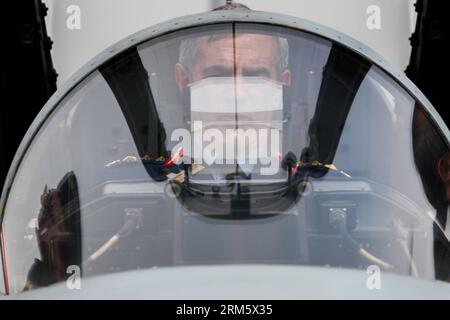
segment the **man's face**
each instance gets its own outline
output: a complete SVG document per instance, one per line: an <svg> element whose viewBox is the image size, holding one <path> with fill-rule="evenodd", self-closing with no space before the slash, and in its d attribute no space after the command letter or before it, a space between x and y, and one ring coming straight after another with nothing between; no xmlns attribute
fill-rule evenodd
<svg viewBox="0 0 450 320"><path fill-rule="evenodd" d="M176 64L175 71L176 80L181 93L186 87L191 86L191 124L202 123L202 129L197 129L194 124L191 129L194 136L193 144L195 149L204 144L203 140L209 129L225 138L221 139L214 138L215 148L223 151L220 156L216 155L210 158L216 160L224 158L228 161L239 158L241 162L257 162L259 146L273 146L271 150L273 154L279 152L280 139L279 128L281 120L283 103L282 98L282 85L290 85L290 73L287 69L281 70L278 64L280 51L278 38L272 36L256 34L242 34L234 37L228 34L222 34L214 36L203 36L196 39L196 55L190 67ZM229 154L226 148L232 145L236 146L239 154ZM237 130L233 136L229 135L230 130ZM274 135L273 131L277 131L278 135Z"/></svg>
<svg viewBox="0 0 450 320"><path fill-rule="evenodd" d="M234 38L230 37L221 37L217 39L206 37L200 38L198 41L199 46L198 54L192 69L191 78L192 82L210 77L233 77L231 76L244 77L257 76L266 77L275 80L279 80L276 63L277 45L275 38L263 35L242 35Z"/></svg>
<svg viewBox="0 0 450 320"><path fill-rule="evenodd" d="M277 57L279 50L277 38L272 36L255 34L244 34L234 37L226 35L210 36L205 36L197 38L197 54L190 70L179 64L176 67L176 78L180 91L189 84L210 77L262 77L281 82L286 85L290 85L290 72L287 70L279 70L277 63Z"/></svg>

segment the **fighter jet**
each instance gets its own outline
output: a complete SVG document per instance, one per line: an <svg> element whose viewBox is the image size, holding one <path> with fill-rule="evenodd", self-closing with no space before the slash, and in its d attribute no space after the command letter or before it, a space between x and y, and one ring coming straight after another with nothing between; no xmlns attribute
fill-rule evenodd
<svg viewBox="0 0 450 320"><path fill-rule="evenodd" d="M21 144L9 172L0 203L3 292L14 299L347 299L450 298L450 261L448 205L450 173L449 130L426 97L405 75L381 56L349 36L313 22L291 16L250 10L247 6L230 3L213 11L173 19L129 36L92 59L54 94L35 120Z"/></svg>

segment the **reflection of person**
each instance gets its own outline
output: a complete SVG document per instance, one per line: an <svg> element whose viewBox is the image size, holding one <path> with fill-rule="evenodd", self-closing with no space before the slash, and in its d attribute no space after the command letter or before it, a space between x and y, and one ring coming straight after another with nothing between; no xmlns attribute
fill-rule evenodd
<svg viewBox="0 0 450 320"><path fill-rule="evenodd" d="M413 147L415 163L423 184L424 190L427 197L430 202L436 210L436 221L440 226L435 228L434 250L436 278L444 280L450 281L450 248L448 239L450 239L450 213L449 209L450 193L450 151L442 138L436 130L425 112L423 108L417 107L414 112L412 130L413 128Z"/></svg>
<svg viewBox="0 0 450 320"><path fill-rule="evenodd" d="M63 281L68 278L67 268L70 266L81 266L81 245L80 212L77 180L73 172L69 172L63 178L56 189L49 190L45 190L41 198L41 208L37 222L38 227L36 231L41 258L35 260L29 272L25 290L46 286L58 282Z"/></svg>
<svg viewBox="0 0 450 320"><path fill-rule="evenodd" d="M422 108L416 108L413 119L413 147L415 163L422 180L424 186L424 190L429 201L438 211L447 210L449 199L450 201L450 151ZM446 215L438 214L438 222L445 223Z"/></svg>

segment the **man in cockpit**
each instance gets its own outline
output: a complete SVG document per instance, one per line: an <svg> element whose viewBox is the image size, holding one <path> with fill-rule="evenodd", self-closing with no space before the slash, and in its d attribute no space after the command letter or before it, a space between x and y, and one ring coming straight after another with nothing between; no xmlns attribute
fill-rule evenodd
<svg viewBox="0 0 450 320"><path fill-rule="evenodd" d="M185 91L190 89L190 115L192 134L196 130L192 124L201 122L204 128L211 128L222 133L224 137L223 149L220 155L216 154L209 159L201 158L209 167L212 163L222 165L243 156L245 160L238 160L240 167L247 175L261 159L256 149L271 144L265 140L256 142L256 146L244 140L248 138L245 134L251 130L260 133L260 129L266 128L270 131L275 128L282 134L283 94L282 87L291 85L291 73L288 67L289 47L286 38L263 34L242 32L221 33L182 40L180 46L178 63L174 67L175 79L179 90L185 99ZM231 156L227 153L230 142L225 131L232 128L243 131L237 132L236 147L237 151ZM275 154L270 154L271 160L265 161L265 165L275 158ZM213 174L214 179L220 179L224 176ZM196 148L197 144L194 140L192 148ZM234 10L236 5L231 5L230 10ZM184 152L193 155L196 151ZM282 152L278 146L277 153ZM255 134L258 138L264 136ZM203 158L204 153L199 151ZM241 154L238 150L244 150Z"/></svg>

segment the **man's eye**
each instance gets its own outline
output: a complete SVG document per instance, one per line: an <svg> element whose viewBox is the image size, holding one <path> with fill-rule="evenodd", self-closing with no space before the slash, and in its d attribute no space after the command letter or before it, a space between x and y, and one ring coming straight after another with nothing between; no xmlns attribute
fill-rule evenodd
<svg viewBox="0 0 450 320"><path fill-rule="evenodd" d="M224 71L223 72L219 72L207 73L205 77L207 78L216 77L229 77L233 75L234 74Z"/></svg>
<svg viewBox="0 0 450 320"><path fill-rule="evenodd" d="M267 69L263 68L259 68L261 69L248 70L244 70L243 72L243 76L248 77L261 77L270 78L270 73Z"/></svg>
<svg viewBox="0 0 450 320"><path fill-rule="evenodd" d="M210 74L206 75L206 78L219 77L224 77L227 75L223 74L215 73L217 74Z"/></svg>
<svg viewBox="0 0 450 320"><path fill-rule="evenodd" d="M214 66L207 68L204 72L204 78L217 77L229 77L233 76L233 70L234 69L225 67L219 66Z"/></svg>
<svg viewBox="0 0 450 320"><path fill-rule="evenodd" d="M249 77L254 77L261 76L261 73L256 71L249 71L251 72L246 72L244 75L244 76Z"/></svg>

